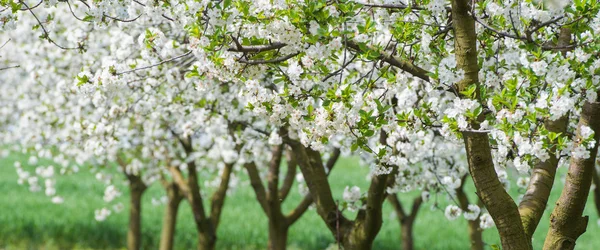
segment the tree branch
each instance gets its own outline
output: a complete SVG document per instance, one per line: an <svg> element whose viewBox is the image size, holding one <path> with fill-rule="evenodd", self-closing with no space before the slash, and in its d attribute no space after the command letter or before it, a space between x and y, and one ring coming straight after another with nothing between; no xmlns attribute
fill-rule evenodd
<svg viewBox="0 0 600 250"><path fill-rule="evenodd" d="M287 171L278 195L281 200L282 204L284 202L290 192L291 188L293 185L295 178L296 174L297 162L293 153L291 150L287 150Z"/></svg>
<svg viewBox="0 0 600 250"><path fill-rule="evenodd" d="M428 82L430 82L429 72L428 71L417 66L411 63L403 61L394 57L386 52L379 51L380 55L378 59L383 61L406 72L411 74L415 77L419 78ZM347 46L356 51L362 53L367 52L360 48L359 44L353 41L347 41Z"/></svg>
<svg viewBox="0 0 600 250"><path fill-rule="evenodd" d="M210 216L212 220L214 227L217 228L219 224L223 206L226 198L227 191L229 187L230 178L233 168L234 164L226 164L222 172L220 177L221 181L217 190L213 194L211 200L211 214Z"/></svg>

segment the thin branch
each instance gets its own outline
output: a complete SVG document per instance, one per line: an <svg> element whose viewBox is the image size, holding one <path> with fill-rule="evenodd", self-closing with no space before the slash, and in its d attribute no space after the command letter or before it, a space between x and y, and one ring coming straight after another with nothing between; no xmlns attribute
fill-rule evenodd
<svg viewBox="0 0 600 250"><path fill-rule="evenodd" d="M126 20L128 19L121 19L114 17L103 14L105 15L103 16L113 20L121 22L133 22L140 18L143 14L141 14L136 17L132 19Z"/></svg>
<svg viewBox="0 0 600 250"><path fill-rule="evenodd" d="M267 45L241 45L237 39L233 37L232 36L233 42L236 44L228 49L228 51L236 52L253 53L258 53L266 51L274 50L283 48L284 47L288 45L284 43L277 42Z"/></svg>
<svg viewBox="0 0 600 250"><path fill-rule="evenodd" d="M9 66L1 68L0 67L0 71L11 69L16 68L20 68L20 65L15 65L13 66Z"/></svg>
<svg viewBox="0 0 600 250"><path fill-rule="evenodd" d="M273 63L277 63L285 61L298 55L301 52L297 52L285 56L273 59L267 60L252 60L240 59L239 62L251 65L256 65Z"/></svg>
<svg viewBox="0 0 600 250"><path fill-rule="evenodd" d="M18 1L23 5L28 8L27 9L33 16L36 20L42 29L44 33L45 37L48 41L52 43L56 46L64 50L69 50L80 49L82 48L81 44L79 47L65 47L60 45L50 38L50 35L41 21L33 11L26 3L21 0Z"/></svg>
<svg viewBox="0 0 600 250"><path fill-rule="evenodd" d="M164 60L154 64L125 71L116 73L116 75L128 74L129 73L135 72L141 70L143 70L158 66L162 65L162 64L177 60L186 56L190 55L192 52L193 51L189 51L181 55L168 59Z"/></svg>
<svg viewBox="0 0 600 250"><path fill-rule="evenodd" d="M430 82L429 72L428 71L413 64L412 63L400 60L390 55L385 54L385 52L380 52L379 59L385 62L406 72L411 74L415 77L419 78L428 82ZM348 47L356 51L360 52L364 52L356 42L352 41L348 41Z"/></svg>

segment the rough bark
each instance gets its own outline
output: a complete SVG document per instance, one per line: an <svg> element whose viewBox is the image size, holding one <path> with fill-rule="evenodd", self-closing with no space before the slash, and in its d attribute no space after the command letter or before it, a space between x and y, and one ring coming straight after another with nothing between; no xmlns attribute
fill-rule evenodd
<svg viewBox="0 0 600 250"><path fill-rule="evenodd" d="M470 172L479 196L485 205L495 222L501 238L503 249L508 250L516 249L520 250L531 249L531 240L524 232L517 206L501 184L494 168L488 134L481 132L464 131L463 134ZM459 92L474 84L476 85L476 98L480 99L480 90L478 76L479 71L476 45L477 39L474 19L470 16L471 0L452 0L452 9L453 27L455 39L455 53L457 68L464 71L464 78L456 84ZM480 128L477 120L470 125L475 129Z"/></svg>
<svg viewBox="0 0 600 250"><path fill-rule="evenodd" d="M487 208L495 223L501 238L503 249L532 249L531 242L531 238L527 237L524 231L517 206L516 205L499 180L492 161L488 135L484 133L476 132L463 132L467 153L469 167L478 195Z"/></svg>
<svg viewBox="0 0 600 250"><path fill-rule="evenodd" d="M176 227L177 217L179 206L183 198L183 197L175 183L170 183L165 186L167 193L167 198L168 198L163 218L163 222L159 247L160 250L172 250L174 245L174 239Z"/></svg>
<svg viewBox="0 0 600 250"><path fill-rule="evenodd" d="M586 216L582 217L583 212L591 186L600 136L600 102L596 102L592 103L586 102L583 106L578 126L575 146L579 146L581 139L580 129L582 125L588 126L596 132L594 138L597 144L590 151L590 157L587 159L582 159L571 157L570 164L563 190L550 217L550 227L544 245L544 249L574 249L577 238L586 231L589 218Z"/></svg>
<svg viewBox="0 0 600 250"><path fill-rule="evenodd" d="M471 250L484 250L484 245L482 235L482 231L479 226L480 222L479 217L474 220L468 220L468 229L470 242ZM461 208L464 211L468 211L468 206L470 203L468 197L464 191L464 185L467 178L463 178L461 185L456 191L456 195Z"/></svg>
<svg viewBox="0 0 600 250"><path fill-rule="evenodd" d="M531 179L526 192L522 200L519 205L519 211L525 232L531 239L545 210L553 185L559 160L555 153L556 149L556 145L552 145L549 150L549 159L545 161L538 160L535 164L531 175ZM555 121L548 120L543 124L548 131L556 133L565 133L566 131L568 120L568 116L565 116Z"/></svg>
<svg viewBox="0 0 600 250"><path fill-rule="evenodd" d="M142 220L141 215L141 203L142 196L145 190L146 190L146 186L138 176L128 175L130 193L129 224L127 236L127 248L130 250L137 250L141 248L141 224Z"/></svg>

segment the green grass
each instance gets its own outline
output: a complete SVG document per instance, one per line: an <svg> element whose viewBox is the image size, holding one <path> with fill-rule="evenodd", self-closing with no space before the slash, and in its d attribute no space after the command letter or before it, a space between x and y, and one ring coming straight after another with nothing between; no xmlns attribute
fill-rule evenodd
<svg viewBox="0 0 600 250"><path fill-rule="evenodd" d="M52 204L42 192L36 193L29 192L26 186L17 185L16 173L12 163L16 160L26 161L26 156L14 154L0 161L0 249L124 249L127 226L127 210L110 216L105 222L95 222L93 215L95 210L106 205L102 200L103 186L87 170L70 176L60 176L57 182L57 190L65 199L65 203L61 205ZM218 249L265 249L267 240L267 220L255 199L254 194L248 183L243 181L235 191L227 198L218 232ZM414 237L417 249L469 249L466 221L462 218L455 221L445 220L442 210L449 201L441 194L438 199L441 209L431 209L433 201L424 204L416 221ZM310 210L289 230L288 249L324 249L334 241L332 236L314 210ZM143 249L156 249L159 239L163 206L151 206L151 197L161 197L164 191L156 184L150 188L144 196L143 217ZM369 169L358 165L357 159L347 158L340 161L330 176L334 197L340 198L345 186L358 185L365 191L368 184L365 177ZM400 249L400 231L398 222L392 215L391 207L386 203L384 209L384 220L382 228L374 244L374 249ZM191 249L195 247L196 233L188 203L182 203L178 219L176 240L175 249ZM578 241L577 249L593 249L600 244L599 230L594 206L591 199L584 214L590 215L590 223L586 232ZM549 212L560 192L560 188L555 188L552 194L550 207L547 211L534 237L534 249L541 249L549 221ZM500 244L496 230L492 228L484 231L484 239L487 244ZM296 188L283 206L287 212L301 200ZM401 200L409 207L409 202L417 193L401 194ZM118 199L127 205L127 193ZM473 188L469 186L471 199L474 200ZM562 182L558 181L557 186L562 188ZM33 172L33 167L23 166ZM561 169L560 173L564 175L565 169ZM244 173L238 173L243 180ZM518 193L515 187L511 192Z"/></svg>

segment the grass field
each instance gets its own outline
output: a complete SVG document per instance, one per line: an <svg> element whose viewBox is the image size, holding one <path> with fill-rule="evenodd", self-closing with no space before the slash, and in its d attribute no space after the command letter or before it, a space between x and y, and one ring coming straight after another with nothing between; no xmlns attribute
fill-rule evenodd
<svg viewBox="0 0 600 250"><path fill-rule="evenodd" d="M49 199L42 192L32 193L24 186L18 186L13 164L14 160L24 160L25 156L14 154L0 161L0 249L124 249L127 226L127 211L111 215L106 221L98 222L94 220L94 210L102 207L103 185L96 181L92 175L83 171L71 176L61 176L57 183L57 190L65 199L64 204L58 205L50 203ZM218 231L218 249L265 249L267 240L267 220L260 208L249 185L241 185L226 201L221 224ZM415 241L417 249L468 249L467 227L464 219L449 221L444 218L443 209L448 202L445 197L439 197L440 209L431 210L432 202L425 204L422 208L415 225ZM309 210L289 231L288 249L324 249L333 242L333 238L314 210ZM156 184L144 195L143 218L143 249L157 249L164 206L151 206L151 198L162 196L162 189ZM335 196L340 198L345 186L360 184L361 189L365 191L368 184L365 178L368 169L357 165L357 159L341 159L330 177ZM374 249L400 249L400 233L398 221L393 217L391 207L385 203L383 226L374 244ZM178 219L175 249L195 249L196 235L188 203L182 203ZM597 249L600 244L600 231L596 222L598 218L593 204L590 199L585 214L590 215L590 223L586 232L578 241L577 249ZM534 249L541 249L548 226L549 209L544 216L534 237ZM487 244L500 244L496 230L492 228L484 231L484 239ZM286 200L285 206L288 211L298 203L301 197L295 189L293 195ZM400 197L407 204L417 193L408 193ZM560 193L560 188L555 188L550 201L554 202ZM126 205L127 193L120 198ZM562 187L560 180L557 186ZM516 187L512 192L517 193Z"/></svg>

